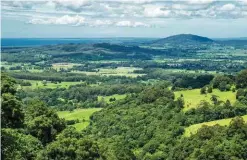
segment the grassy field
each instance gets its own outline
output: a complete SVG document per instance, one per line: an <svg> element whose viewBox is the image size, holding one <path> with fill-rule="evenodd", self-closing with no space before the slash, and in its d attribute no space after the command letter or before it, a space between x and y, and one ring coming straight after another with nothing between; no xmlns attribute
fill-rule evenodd
<svg viewBox="0 0 247 160"><path fill-rule="evenodd" d="M60 118L64 118L66 120L77 120L77 118L80 122L73 125L71 126L73 126L79 131L85 128L89 125L89 118L93 113L101 110L101 108L90 108L88 109L78 109L71 112L69 111L61 111L57 112L57 113Z"/></svg>
<svg viewBox="0 0 247 160"><path fill-rule="evenodd" d="M91 75L108 76L120 76L133 77L142 76L146 74L140 74L132 73L136 70L142 70L141 68L131 67L118 67L116 68L99 68L97 72L93 72L79 71L72 71L75 73L82 73L87 75Z"/></svg>
<svg viewBox="0 0 247 160"><path fill-rule="evenodd" d="M115 95L107 96L98 96L98 101L104 100L106 103L113 103L109 101L111 97L112 99L113 97L117 100L124 99L126 96L126 94L121 95L117 94L113 94Z"/></svg>
<svg viewBox="0 0 247 160"><path fill-rule="evenodd" d="M203 125L212 126L217 124L223 126L227 126L229 125L231 120L233 119L231 118L227 118L229 119L224 119L213 121L201 123L192 125L186 128L185 127L185 131L184 136L190 136L191 134L195 134L199 128L201 128ZM246 123L247 121L247 115L243 116L242 116Z"/></svg>
<svg viewBox="0 0 247 160"><path fill-rule="evenodd" d="M181 94L183 95L185 103L185 107L184 109L185 111L189 109L197 107L203 99L204 100L210 102L212 101L210 99L212 95L215 95L219 97L218 99L223 101L230 100L231 103L234 103L236 100L236 93L232 92L233 91L222 92L217 89L214 89L212 93L204 94L200 94L200 89L194 89L190 90L186 90L173 92L175 93L175 97L177 98L181 96Z"/></svg>
<svg viewBox="0 0 247 160"><path fill-rule="evenodd" d="M25 80L23 81L28 81L33 85L31 86L22 86L23 89L29 89L44 88L68 88L69 86L83 83L85 82L64 82L58 83L56 84L51 82L47 82L45 86L43 82L44 81L30 80ZM19 88L21 88L20 86Z"/></svg>

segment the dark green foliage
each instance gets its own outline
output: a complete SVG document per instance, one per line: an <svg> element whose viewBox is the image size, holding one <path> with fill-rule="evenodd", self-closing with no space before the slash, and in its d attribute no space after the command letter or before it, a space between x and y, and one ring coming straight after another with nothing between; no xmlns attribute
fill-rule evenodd
<svg viewBox="0 0 247 160"><path fill-rule="evenodd" d="M199 75L195 77L194 75L184 75L180 78L176 79L174 83L174 87L181 88L200 88L206 86L204 85L208 85L213 78L214 77L213 75L209 75L205 74L206 75Z"/></svg>
<svg viewBox="0 0 247 160"><path fill-rule="evenodd" d="M229 91L231 88L232 83L233 85L233 80L229 77L228 76L220 75L221 76L217 76L212 80L212 84L213 88L217 88L221 91Z"/></svg>
<svg viewBox="0 0 247 160"><path fill-rule="evenodd" d="M27 135L15 129L11 129L10 128L6 129L2 129L1 132L1 155L2 159L9 160L15 160L19 159L32 160L36 159L38 152L42 150L44 148L43 147L40 141L36 138L30 135Z"/></svg>
<svg viewBox="0 0 247 160"><path fill-rule="evenodd" d="M22 112L22 103L15 97L16 89L16 84L15 80L8 76L4 73L2 73L1 76L1 127L4 128L20 128L22 125L24 116Z"/></svg>
<svg viewBox="0 0 247 160"><path fill-rule="evenodd" d="M43 103L39 101L35 100L34 100L30 102L29 102L25 109L25 125L28 133L29 133L35 137L36 137L44 144L48 143L54 140L57 134L61 132L65 127L65 121L60 119L56 113L56 112L49 108Z"/></svg>
<svg viewBox="0 0 247 160"><path fill-rule="evenodd" d="M9 77L6 73L1 73L1 94L8 93L9 93L13 95L16 93L16 82L13 78Z"/></svg>
<svg viewBox="0 0 247 160"><path fill-rule="evenodd" d="M200 91L201 94L206 94L207 92L206 87L202 87Z"/></svg>
<svg viewBox="0 0 247 160"><path fill-rule="evenodd" d="M1 127L4 128L19 128L22 126L23 122L24 116L22 112L21 106L22 106L21 102L13 95L9 93L3 93L1 97Z"/></svg>
<svg viewBox="0 0 247 160"><path fill-rule="evenodd" d="M207 90L208 93L212 93L213 91L213 89L210 85Z"/></svg>
<svg viewBox="0 0 247 160"><path fill-rule="evenodd" d="M84 138L80 132L75 131L75 128L69 127L62 132L57 136L57 140L51 143L46 146L45 150L40 153L38 159L43 160L49 159L60 160L79 160L83 159L88 160L94 160L100 158L98 145L92 140L88 138Z"/></svg>
<svg viewBox="0 0 247 160"><path fill-rule="evenodd" d="M242 103L245 104L247 104L247 90L245 89L238 89L238 90L236 94L236 99Z"/></svg>
<svg viewBox="0 0 247 160"><path fill-rule="evenodd" d="M244 70L242 71L237 75L236 80L236 84L237 88L243 88L247 87L247 70Z"/></svg>

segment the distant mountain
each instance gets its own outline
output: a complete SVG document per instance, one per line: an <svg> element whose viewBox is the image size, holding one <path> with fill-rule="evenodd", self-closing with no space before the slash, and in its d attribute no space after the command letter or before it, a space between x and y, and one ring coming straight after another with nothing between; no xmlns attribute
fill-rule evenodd
<svg viewBox="0 0 247 160"><path fill-rule="evenodd" d="M152 42L151 45L164 46L164 45L169 46L195 46L205 44L210 44L214 43L214 40L210 39L209 38L196 35L188 34L178 34L180 35L176 35L161 39L157 40Z"/></svg>

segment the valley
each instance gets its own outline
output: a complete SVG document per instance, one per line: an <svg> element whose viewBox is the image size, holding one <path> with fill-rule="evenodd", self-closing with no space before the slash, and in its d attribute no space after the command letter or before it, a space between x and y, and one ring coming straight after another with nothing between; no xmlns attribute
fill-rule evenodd
<svg viewBox="0 0 247 160"><path fill-rule="evenodd" d="M17 138L22 135L24 145L31 145L34 150L31 152L34 157L42 155L48 159L56 159L56 155L62 155L72 150L74 155L75 147L82 147L92 159L121 159L126 160L133 159L196 159L200 157L207 160L210 156L209 152L216 157L219 152L214 152L210 146L215 146L221 148L220 155L225 155L229 146L236 145L245 149L236 151L235 159L240 159L246 156L246 147L236 141L246 141L247 91L247 45L246 40L217 40L190 34L182 34L160 39L135 39L130 43L120 39L116 42L113 40L101 42L80 43L19 47L2 46L1 60L3 103L6 107L11 105L19 111L20 117L14 117L22 124L8 123L8 117L3 125L6 129L3 135ZM18 131L12 130L17 125ZM28 141L26 136L33 136ZM74 147L68 149L67 144ZM36 149L33 145L41 146Z"/></svg>

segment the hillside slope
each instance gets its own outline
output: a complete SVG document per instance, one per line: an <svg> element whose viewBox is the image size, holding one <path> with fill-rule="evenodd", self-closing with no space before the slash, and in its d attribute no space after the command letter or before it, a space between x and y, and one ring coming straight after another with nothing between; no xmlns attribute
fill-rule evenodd
<svg viewBox="0 0 247 160"><path fill-rule="evenodd" d="M180 35L176 35L161 39L157 40L152 42L151 45L169 45L174 46L181 45L186 45L193 46L207 44L213 44L214 42L214 40L210 39L209 38L196 35L188 34L178 34Z"/></svg>

